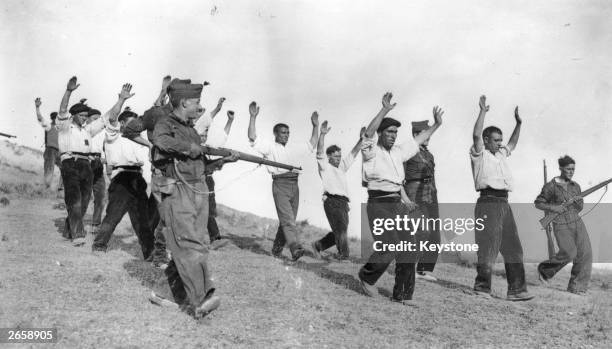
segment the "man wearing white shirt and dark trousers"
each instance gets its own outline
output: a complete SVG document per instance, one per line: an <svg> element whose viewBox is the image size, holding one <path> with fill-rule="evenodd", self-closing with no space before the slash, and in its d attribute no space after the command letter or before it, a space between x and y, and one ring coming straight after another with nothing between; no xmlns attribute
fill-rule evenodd
<svg viewBox="0 0 612 349"><path fill-rule="evenodd" d="M67 88L61 102L60 109L56 122L59 134L58 139L62 166L61 170L65 191L65 202L68 212L63 237L72 240L74 246L79 246L85 243L85 232L83 222L83 217L87 209L92 190L92 183L93 177L90 164L91 158L91 139L106 127L110 127L109 123L115 120L125 100L131 97L131 85L125 84L120 92L118 101L104 116L86 125L85 124L90 108L82 103L77 103L70 108L68 116L67 108L72 91L76 90L78 86L76 77L72 77L67 84Z"/></svg>
<svg viewBox="0 0 612 349"><path fill-rule="evenodd" d="M374 219L393 219L405 216L416 207L413 202L403 203L400 193L404 179L403 163L419 152L419 145L429 138L441 124L443 111L437 107L434 108L434 125L413 138L409 138L402 144L395 144L398 128L402 125L398 120L384 117L395 107L396 103L391 104L392 93L386 93L382 100L383 108L371 122L366 130L361 148L363 163L362 175L368 190L368 198L367 209L368 221L375 240L385 243L416 242L415 236L408 231L400 231L393 227L378 236L374 234ZM392 296L392 301L401 302L411 300L414 291L415 279L415 263L418 257L418 252L398 252L385 250L375 251L370 256L367 263L359 270L359 277L363 292L368 296L377 297L379 292L374 285L394 259L396 263L395 280ZM374 144L374 132L378 133L378 142Z"/></svg>
<svg viewBox="0 0 612 349"><path fill-rule="evenodd" d="M320 135L317 144L317 159L319 172L323 185L324 192L323 196L324 204L324 210L332 231L321 239L313 242L312 247L316 257L320 257L320 252L325 250L335 245L338 251L337 261L347 261L349 256L349 249L347 237L347 231L349 220L349 201L348 186L346 177L346 173L354 161L356 156L360 149L361 145L361 135L359 140L348 155L342 159L341 148L336 145L332 145L325 150L326 156L323 154L326 134L331 130L326 120L321 125ZM362 128L362 135L366 129Z"/></svg>
<svg viewBox="0 0 612 349"><path fill-rule="evenodd" d="M272 167L267 168L273 179L272 191L279 221L279 225L272 249L272 255L280 258L284 245L288 245L294 262L302 257L305 251L299 240L299 230L296 224L296 219L299 203L298 171L293 171ZM249 105L250 119L248 135L252 147L265 158L281 163L292 164L299 155L296 150L288 149L289 126L282 123L276 124L273 129L275 139L274 143L264 141L257 138L255 124L259 109L254 101ZM318 113L314 112L311 117L313 128L309 145L312 150L317 140L318 132Z"/></svg>
<svg viewBox="0 0 612 349"><path fill-rule="evenodd" d="M489 109L485 96L481 96L479 103L480 111L473 132L473 144L470 150L471 164L475 186L480 195L475 208L475 218L484 220L484 229L475 231L475 241L478 245L478 252L477 275L474 286L474 292L486 298L491 298L491 279L493 266L499 252L503 256L505 265L506 277L508 283L507 300L512 301L524 301L534 298L527 291L523 261L523 250L511 208L508 202L508 194L513 188L513 180L507 159L515 148L518 142L522 120L519 115L517 106L515 110L516 125L507 145L502 145L503 138L501 130L494 126L490 126L483 130L485 116Z"/></svg>
<svg viewBox="0 0 612 349"><path fill-rule="evenodd" d="M148 151L146 147L118 134L106 136L105 149L107 165L112 168L111 181L109 188L109 198L106 213L92 247L94 251L106 251L111 237L117 225L126 213L128 213L134 230L139 241L144 259L148 259L154 248L154 238L152 230L149 224L149 199L147 193L147 184L142 175L142 167L148 159ZM125 130L125 126L138 117L134 112L128 110L121 113L118 119L121 126L121 131Z"/></svg>

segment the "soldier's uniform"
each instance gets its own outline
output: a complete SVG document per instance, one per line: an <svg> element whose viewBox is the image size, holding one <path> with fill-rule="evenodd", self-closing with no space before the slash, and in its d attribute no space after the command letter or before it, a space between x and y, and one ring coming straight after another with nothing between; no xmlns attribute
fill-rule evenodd
<svg viewBox="0 0 612 349"><path fill-rule="evenodd" d="M204 241L204 231L202 227L206 226L208 219L208 188L205 182L205 164L202 154L194 154L193 149L200 146L200 137L188 121L180 119L174 113L157 121L153 134L153 165L161 171L162 180L158 182L161 198L160 211L167 226L166 233L166 242L186 293L186 300L190 307L199 307L214 293L214 287L207 264L208 250ZM184 84L170 89L171 98L174 93L184 98L199 98L203 85ZM172 284L177 280L168 280Z"/></svg>
<svg viewBox="0 0 612 349"><path fill-rule="evenodd" d="M404 163L405 178L404 189L410 200L418 205L418 209L411 214L417 217L423 216L427 218L439 219L439 211L436 186L434 177L435 167L434 156L425 146L421 145L418 153L409 160ZM433 272L438 256L438 251L426 251L421 253L417 268L417 272ZM433 243L440 243L440 232L437 225L433 229L427 232L418 231L419 239ZM422 131L428 128L428 121L412 122L412 127L413 133Z"/></svg>
<svg viewBox="0 0 612 349"><path fill-rule="evenodd" d="M547 280L551 278L567 264L572 261L571 275L567 290L574 293L581 293L586 291L590 280L592 265L592 251L589 237L584 223L578 213L584 208L581 200L569 206L566 212L557 216L553 222L553 229L559 249L556 255L538 265L538 270L542 277ZM571 198L581 193L581 187L575 182L570 180L565 188L558 182L558 178L554 178L544 185L540 194L536 199L535 203L543 203L555 205L559 205Z"/></svg>

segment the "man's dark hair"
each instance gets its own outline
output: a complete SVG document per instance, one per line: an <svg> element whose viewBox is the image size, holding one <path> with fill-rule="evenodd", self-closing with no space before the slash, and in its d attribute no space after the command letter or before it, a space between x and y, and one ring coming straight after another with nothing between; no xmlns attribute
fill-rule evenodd
<svg viewBox="0 0 612 349"><path fill-rule="evenodd" d="M575 160L571 157L567 155L563 155L565 156L559 158L558 161L559 166L562 167L569 166L567 165L574 164L575 166Z"/></svg>
<svg viewBox="0 0 612 349"><path fill-rule="evenodd" d="M273 129L273 133L277 133L279 132L281 128L285 128L289 129L289 126L287 124L281 123L277 123L279 124L274 125Z"/></svg>
<svg viewBox="0 0 612 349"><path fill-rule="evenodd" d="M330 155L337 151L341 151L341 148L339 146L335 145L330 145L326 150L326 154L329 155Z"/></svg>
<svg viewBox="0 0 612 349"><path fill-rule="evenodd" d="M137 114L131 111L127 110L128 111L124 111L119 115L118 120L120 122L125 121L130 118L137 118L138 116Z"/></svg>
<svg viewBox="0 0 612 349"><path fill-rule="evenodd" d="M181 100L184 98L174 97L169 97L169 101L172 107L174 108L178 108L178 105L179 107Z"/></svg>
<svg viewBox="0 0 612 349"><path fill-rule="evenodd" d="M502 130L495 126L490 126L486 128L483 131L482 135L483 139L486 138L490 138L493 133L497 133L501 135L503 135Z"/></svg>
<svg viewBox="0 0 612 349"><path fill-rule="evenodd" d="M50 115L51 120L55 120L57 118L58 114L57 112L52 112Z"/></svg>

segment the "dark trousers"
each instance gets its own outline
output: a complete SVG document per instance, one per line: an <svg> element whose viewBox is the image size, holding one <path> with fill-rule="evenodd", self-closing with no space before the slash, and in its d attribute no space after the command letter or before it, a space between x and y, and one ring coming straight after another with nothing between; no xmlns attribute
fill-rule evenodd
<svg viewBox="0 0 612 349"><path fill-rule="evenodd" d="M61 169L63 183L65 190L64 200L66 205L68 216L66 220L63 236L68 239L84 238L86 234L84 229L83 218L86 213L91 194L93 177L89 160L69 158L63 161Z"/></svg>
<svg viewBox="0 0 612 349"><path fill-rule="evenodd" d="M415 263L418 258L418 252L404 252L374 251L370 256L368 262L359 270L359 277L365 282L371 285L375 284L383 274L394 259L396 263L395 278L395 283L393 291L393 300L411 300L414 292L415 282ZM391 219L395 220L396 216L402 217L409 214L407 207L401 201L399 197L391 199L369 199L367 205L367 212L370 229L373 233L374 224L373 223L375 219ZM403 241L417 243L416 237L408 232L401 232L394 230L386 230L382 235L378 236L373 235L374 239L383 241L385 243L396 243Z"/></svg>
<svg viewBox="0 0 612 349"><path fill-rule="evenodd" d="M207 225L207 228L210 240L212 242L221 238L218 226L216 220L217 213L216 206L216 202L214 190L215 190L215 183L212 175L206 175L205 180L208 187L209 192L209 213Z"/></svg>
<svg viewBox="0 0 612 349"><path fill-rule="evenodd" d="M299 190L297 177L293 178L274 178L272 188L273 196L279 221L279 225L272 249L272 254L279 255L286 244L288 244L292 255L296 249L302 248L298 238L298 230L296 222L296 218L299 206Z"/></svg>
<svg viewBox="0 0 612 349"><path fill-rule="evenodd" d="M100 250L106 250L110 239L117 225L122 219L127 212L129 215L131 223L140 245L144 259L148 259L153 249L153 233L149 225L148 208L148 198L146 192L147 185L141 174L136 172L121 172L113 178L109 187L109 202L107 206L106 214L94 241L93 245L93 249Z"/></svg>
<svg viewBox="0 0 612 349"><path fill-rule="evenodd" d="M439 255L437 251L423 251L420 255L419 262L417 265L417 272L433 272ZM439 218L439 213L438 202L433 203L418 203L418 209L412 214L418 218L422 216L426 218ZM419 231L417 232L419 240L428 241L431 243L439 244L441 242L440 231L438 225L435 225L435 229L424 232Z"/></svg>
<svg viewBox="0 0 612 349"><path fill-rule="evenodd" d="M589 237L585 226L581 218L576 221L566 224L567 223L554 224L554 231L559 250L553 258L539 264L538 271L547 279L551 278L566 265L570 262L574 262L571 271L571 275L568 286L568 291L573 292L583 292L587 290L591 275L592 263L592 251Z"/></svg>
<svg viewBox="0 0 612 349"><path fill-rule="evenodd" d="M104 202L106 190L106 185L104 173L104 166L98 156L91 162L91 166L93 175L93 189L94 209L92 219L92 225L98 225L101 223L101 219L102 213L104 209Z"/></svg>
<svg viewBox="0 0 612 349"><path fill-rule="evenodd" d="M167 225L166 234L166 243L172 254L172 261L167 274L176 267L176 272L172 278L169 276L168 280L171 288L174 292L177 285L184 287L185 294L189 304L193 307L201 305L207 296L214 291L214 286L207 263L208 250L204 242L205 233L202 228L208 220L208 195L194 192L182 183L170 185L163 189L162 196L161 211L164 215L163 219ZM191 184L198 191L203 192L207 190L207 185L203 181Z"/></svg>
<svg viewBox="0 0 612 349"><path fill-rule="evenodd" d="M161 206L157 200L156 195L152 192L148 199L148 203L147 205L148 209L149 227L154 233L154 248L152 254L152 262L156 262L163 263L167 262L166 245L164 234L165 224L161 218L163 216L159 210ZM153 186L151 190L154 190Z"/></svg>
<svg viewBox="0 0 612 349"><path fill-rule="evenodd" d="M324 203L324 210L332 231L317 242L320 250L325 250L335 245L338 250L339 258L348 258L349 254L349 250L347 236L347 231L349 219L348 211L349 211L348 201L332 196L328 195Z"/></svg>
<svg viewBox="0 0 612 349"><path fill-rule="evenodd" d="M476 203L475 214L476 219L483 219L484 230L475 229L475 241L478 246L477 276L475 282L474 291L491 292L491 281L492 269L498 255L501 252L505 264L506 276L508 284L508 295L515 294L526 291L526 286L522 247L511 208L506 199L492 196L481 196Z"/></svg>
<svg viewBox="0 0 612 349"><path fill-rule="evenodd" d="M46 147L43 154L44 166L44 179L45 185L48 189L51 185L52 180L55 167L56 166L61 170L61 166L60 153L57 148L50 147ZM61 175L58 186L58 191L62 189L63 185Z"/></svg>

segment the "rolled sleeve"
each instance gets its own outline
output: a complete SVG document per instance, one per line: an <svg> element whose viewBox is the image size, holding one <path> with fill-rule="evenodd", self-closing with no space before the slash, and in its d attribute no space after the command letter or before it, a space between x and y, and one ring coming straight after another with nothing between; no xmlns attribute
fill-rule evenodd
<svg viewBox="0 0 612 349"><path fill-rule="evenodd" d="M249 141L250 145L254 150L258 152L264 156L269 156L271 153L271 143L265 140L261 140L259 137L254 140L256 141Z"/></svg>
<svg viewBox="0 0 612 349"><path fill-rule="evenodd" d="M548 184L544 185L540 193L536 198L534 202L535 204L539 204L543 203L544 204L548 204L552 203L553 195L553 187L549 184L551 183L546 183Z"/></svg>

